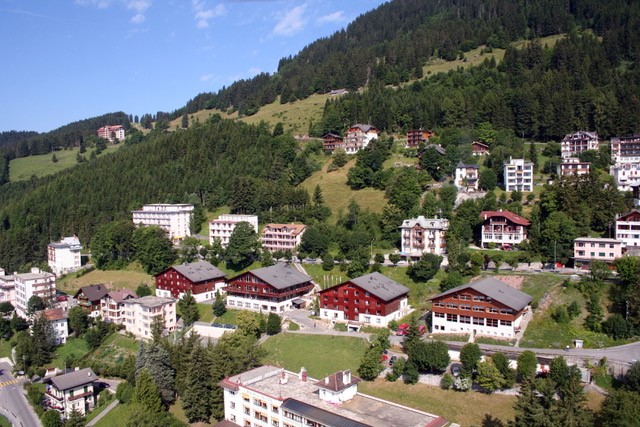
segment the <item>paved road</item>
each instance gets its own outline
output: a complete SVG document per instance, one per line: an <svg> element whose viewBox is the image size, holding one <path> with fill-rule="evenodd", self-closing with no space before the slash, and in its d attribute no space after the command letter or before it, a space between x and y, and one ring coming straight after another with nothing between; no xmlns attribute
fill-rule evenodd
<svg viewBox="0 0 640 427"><path fill-rule="evenodd" d="M22 385L25 381L24 379L16 380L11 374L12 366L5 362L0 362L0 368L2 372L0 375L0 412L8 418L15 426L30 427L38 427L42 426L41 422L27 401L24 394Z"/></svg>

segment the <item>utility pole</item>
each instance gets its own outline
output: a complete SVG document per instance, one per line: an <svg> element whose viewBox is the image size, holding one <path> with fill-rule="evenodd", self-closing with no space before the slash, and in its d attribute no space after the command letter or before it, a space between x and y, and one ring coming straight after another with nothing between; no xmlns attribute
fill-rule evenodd
<svg viewBox="0 0 640 427"><path fill-rule="evenodd" d="M554 240L554 269L555 271L557 263L556 258L557 253L556 248L556 243L558 243Z"/></svg>

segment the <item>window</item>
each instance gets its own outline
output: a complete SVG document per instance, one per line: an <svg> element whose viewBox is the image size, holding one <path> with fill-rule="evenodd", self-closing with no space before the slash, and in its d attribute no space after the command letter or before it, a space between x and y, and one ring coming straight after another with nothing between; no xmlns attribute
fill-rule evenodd
<svg viewBox="0 0 640 427"><path fill-rule="evenodd" d="M473 306L473 311L478 312L483 312L485 311L484 307L480 306Z"/></svg>
<svg viewBox="0 0 640 427"><path fill-rule="evenodd" d="M485 298L482 296L473 296L473 301L484 301Z"/></svg>
<svg viewBox="0 0 640 427"><path fill-rule="evenodd" d="M494 307L490 307L489 309L488 307L488 312L493 313L498 313L499 310L498 309Z"/></svg>
<svg viewBox="0 0 640 427"><path fill-rule="evenodd" d="M603 252L599 252L598 255L600 257L604 257L607 255Z"/></svg>
<svg viewBox="0 0 640 427"><path fill-rule="evenodd" d="M453 303L447 303L446 306L448 308L453 308L453 309L457 308L457 305Z"/></svg>
<svg viewBox="0 0 640 427"><path fill-rule="evenodd" d="M500 324L503 326L512 326L512 321L502 320L501 319Z"/></svg>
<svg viewBox="0 0 640 427"><path fill-rule="evenodd" d="M433 303L433 306L438 307L444 307L444 303L439 301L437 301Z"/></svg>
<svg viewBox="0 0 640 427"><path fill-rule="evenodd" d="M454 314L447 314L447 321L453 322L457 322L458 318L458 316Z"/></svg>
<svg viewBox="0 0 640 427"><path fill-rule="evenodd" d="M434 316L437 318L444 318L445 316L445 314L444 313L440 313L436 312L435 314L434 312Z"/></svg>
<svg viewBox="0 0 640 427"><path fill-rule="evenodd" d="M250 409L248 407L244 407L244 414L249 415L250 415Z"/></svg>
<svg viewBox="0 0 640 427"><path fill-rule="evenodd" d="M471 310L471 305L467 304L461 304L459 307L460 310Z"/></svg>
<svg viewBox="0 0 640 427"><path fill-rule="evenodd" d="M486 325L490 327L498 327L498 320L496 319L486 319Z"/></svg>
<svg viewBox="0 0 640 427"><path fill-rule="evenodd" d="M459 298L461 300L469 300L472 298L468 295L466 295L462 294L464 295L459 295L458 299Z"/></svg>
<svg viewBox="0 0 640 427"><path fill-rule="evenodd" d="M478 318L474 317L473 320L473 324L478 325L484 325L484 318Z"/></svg>
<svg viewBox="0 0 640 427"><path fill-rule="evenodd" d="M471 322L471 317L469 316L462 316L462 314L459 318L459 322L461 323L470 324Z"/></svg>

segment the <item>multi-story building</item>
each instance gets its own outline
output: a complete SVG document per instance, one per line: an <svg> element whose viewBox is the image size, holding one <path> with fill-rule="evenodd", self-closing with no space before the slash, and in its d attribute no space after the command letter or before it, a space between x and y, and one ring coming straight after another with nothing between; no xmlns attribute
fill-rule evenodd
<svg viewBox="0 0 640 427"><path fill-rule="evenodd" d="M59 242L53 242L48 245L47 252L48 264L54 274L58 276L76 271L81 268L81 254L82 246L79 240L75 235L71 237L65 237Z"/></svg>
<svg viewBox="0 0 640 427"><path fill-rule="evenodd" d="M579 176L588 175L590 171L591 163L589 162L581 162L579 158L573 157L562 158L562 162L558 164L556 173L558 177L569 176Z"/></svg>
<svg viewBox="0 0 640 427"><path fill-rule="evenodd" d="M15 301L16 313L23 318L28 318L28 308L27 303L32 296L39 296L48 305L52 304L55 297L55 290L56 288L55 277L52 273L44 272L34 266L30 273L18 274L14 274L15 292Z"/></svg>
<svg viewBox="0 0 640 427"><path fill-rule="evenodd" d="M4 269L0 268L0 303L4 302L8 302L15 306L15 280L14 275L6 275Z"/></svg>
<svg viewBox="0 0 640 427"><path fill-rule="evenodd" d="M614 182L618 191L632 191L632 187L636 186L640 184L640 163L617 163L617 164L610 166L610 175L613 175Z"/></svg>
<svg viewBox="0 0 640 427"><path fill-rule="evenodd" d="M611 138L611 153L612 159L616 164L623 163L636 163L640 162L640 135L632 135L634 136L617 137Z"/></svg>
<svg viewBox="0 0 640 427"><path fill-rule="evenodd" d="M109 291L100 301L102 319L107 322L118 324L124 324L124 301L129 299L138 298L137 294L129 289L124 288L120 290Z"/></svg>
<svg viewBox="0 0 640 427"><path fill-rule="evenodd" d="M466 192L477 192L479 188L478 186L479 176L479 166L475 164L465 164L460 161L457 165L455 171L454 185L458 188L459 191Z"/></svg>
<svg viewBox="0 0 640 427"><path fill-rule="evenodd" d="M432 131L422 130L421 128L416 130L411 130L407 132L407 141L405 147L406 149L413 148L418 148L420 144L424 144L428 143L430 139L434 134Z"/></svg>
<svg viewBox="0 0 640 427"><path fill-rule="evenodd" d="M136 210L132 211L134 224L138 226L157 226L163 229L167 232L170 239L174 241L179 241L191 235L190 229L191 219L193 215L194 206L190 204L152 204L150 205L144 205L141 210Z"/></svg>
<svg viewBox="0 0 640 427"><path fill-rule="evenodd" d="M339 371L318 381L309 377L303 367L298 375L274 366L262 366L224 379L220 384L224 391L224 418L229 426L282 427L384 427L388 426L401 427L441 427L447 425L448 421L438 416L376 398L357 392L357 386L361 379L352 375L349 370Z"/></svg>
<svg viewBox="0 0 640 427"><path fill-rule="evenodd" d="M78 306L82 307L89 317L97 318L102 315L102 301L109 291L105 285L101 284L97 284L95 285L90 285L80 288L74 296Z"/></svg>
<svg viewBox="0 0 640 427"><path fill-rule="evenodd" d="M509 161L504 163L504 182L505 190L509 192L514 191L529 192L533 192L533 163L526 161L523 159L514 159L510 157Z"/></svg>
<svg viewBox="0 0 640 427"><path fill-rule="evenodd" d="M94 386L94 382L99 379L90 367L61 375L56 376L45 380L46 387L45 398L45 404L50 408L59 412L63 418L69 418L72 412L76 411L85 416L95 407Z"/></svg>
<svg viewBox="0 0 640 427"><path fill-rule="evenodd" d="M635 209L625 214L618 215L615 222L615 239L623 242L623 245L627 248L632 247L636 247L640 248L640 211Z"/></svg>
<svg viewBox="0 0 640 427"><path fill-rule="evenodd" d="M182 298L187 291L191 293L197 302L201 302L214 299L216 291L221 291L226 284L225 273L206 261L197 261L195 262L176 265L172 266L155 276L156 284L156 295L160 297L172 297L178 299Z"/></svg>
<svg viewBox="0 0 640 427"><path fill-rule="evenodd" d="M362 149L366 148L373 139L377 139L378 135L378 130L371 125L365 124L355 124L347 130L345 139L344 140L344 147L347 154L354 154Z"/></svg>
<svg viewBox="0 0 640 427"><path fill-rule="evenodd" d="M400 227L401 239L400 255L409 260L419 259L424 253L432 253L438 255L442 255L446 253L446 241L445 236L449 226L449 220L444 218L438 218L428 219L423 216L418 216L417 218L404 220Z"/></svg>
<svg viewBox="0 0 640 427"><path fill-rule="evenodd" d="M118 125L110 126L106 126L102 127L97 130L97 136L108 140L113 143L117 141L119 142L124 141L125 137L125 131L122 125Z"/></svg>
<svg viewBox="0 0 640 427"><path fill-rule="evenodd" d="M261 244L264 249L267 249L272 252L289 250L293 252L300 245L302 236L306 230L306 225L302 224L266 224L261 233Z"/></svg>
<svg viewBox="0 0 640 427"><path fill-rule="evenodd" d="M475 156L489 155L489 147L488 145L478 141L474 141L471 143L472 155Z"/></svg>
<svg viewBox="0 0 640 427"><path fill-rule="evenodd" d="M522 319L532 300L531 296L494 278L488 277L480 280L456 287L431 298L432 304L432 324L434 333L465 333L509 338L513 338L520 329Z"/></svg>
<svg viewBox="0 0 640 427"><path fill-rule="evenodd" d="M174 331L177 325L176 308L176 300L172 298L152 296L143 296L145 297L134 298L123 300L124 310L124 324L127 332L131 333L138 338L147 339L152 339L152 325L155 318L160 317L164 322L164 332L167 333Z"/></svg>
<svg viewBox="0 0 640 427"><path fill-rule="evenodd" d="M374 272L322 290L320 294L320 317L331 320L342 322L347 322L351 321L383 327L393 320L397 320L408 314L410 308L408 304L408 288L377 272Z"/></svg>
<svg viewBox="0 0 640 427"><path fill-rule="evenodd" d="M228 280L228 284L225 290L227 294L226 302L229 307L248 310L280 313L305 303L300 298L313 289L312 278L291 266L283 264L277 264L272 266L249 271L236 276Z"/></svg>
<svg viewBox="0 0 640 427"><path fill-rule="evenodd" d="M218 238L223 248L227 247L229 243L229 239L235 228L238 223L243 222L250 223L257 235L258 231L258 218L256 215L226 214L225 215L221 215L216 219L209 222L209 241L212 245L217 237Z"/></svg>
<svg viewBox="0 0 640 427"><path fill-rule="evenodd" d="M604 261L608 263L611 263L622 256L623 243L621 240L606 238L579 237L574 240L574 260L577 262L588 263L592 260Z"/></svg>
<svg viewBox="0 0 640 427"><path fill-rule="evenodd" d="M35 314L38 316L45 316L46 319L51 325L54 336L54 341L57 346L66 343L68 336L68 313L62 308L55 308L51 309L46 309Z"/></svg>
<svg viewBox="0 0 640 427"><path fill-rule="evenodd" d="M342 136L332 133L327 133L322 137L323 141L323 148L325 152L332 152L339 148L344 148L344 139Z"/></svg>
<svg viewBox="0 0 640 427"><path fill-rule="evenodd" d="M517 245L527 239L530 222L522 217L509 211L498 210L500 211L482 211L480 215L482 223L481 242L481 247L486 247L491 243L502 246L503 248L508 249L513 245Z"/></svg>
<svg viewBox="0 0 640 427"><path fill-rule="evenodd" d="M594 132L579 131L573 134L567 134L561 142L561 154L562 158L575 157L580 153L587 150L597 150L599 146L598 134Z"/></svg>

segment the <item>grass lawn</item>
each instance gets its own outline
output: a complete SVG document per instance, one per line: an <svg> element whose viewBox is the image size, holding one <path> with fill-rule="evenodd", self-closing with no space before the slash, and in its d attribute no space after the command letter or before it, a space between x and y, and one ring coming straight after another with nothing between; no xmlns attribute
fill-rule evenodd
<svg viewBox="0 0 640 427"><path fill-rule="evenodd" d="M499 339L488 337L484 337L483 336L475 338L474 342L478 344L498 345L505 346L512 346L516 343L516 339L510 339L512 340L504 339Z"/></svg>
<svg viewBox="0 0 640 427"><path fill-rule="evenodd" d="M115 395L112 399L112 400L101 406L97 407L93 410L87 415L85 420L87 423L94 419L101 413L112 403L115 398ZM113 411L117 410L118 406L123 406L119 404L113 409Z"/></svg>
<svg viewBox="0 0 640 427"><path fill-rule="evenodd" d="M65 368L65 360L68 356L72 355L78 358L82 357L88 353L89 349L87 344L85 340L81 338L69 338L65 344L61 346L56 349L56 355L51 364L51 365L61 369Z"/></svg>
<svg viewBox="0 0 640 427"><path fill-rule="evenodd" d="M256 114L242 118L241 121L251 124L256 124L263 120L269 123L273 126L278 122L282 122L286 131L291 131L295 134L307 134L309 130L309 125L311 121L318 121L322 116L322 112L327 99L329 98L329 94L313 94L308 98L285 104L281 104L279 96L273 103L262 106Z"/></svg>
<svg viewBox="0 0 640 427"><path fill-rule="evenodd" d="M134 290L142 283L146 283L150 286L154 286L155 282L153 277L140 270L132 269L122 270L94 270L77 278L75 273L71 274L60 280L56 281L56 288L67 293L74 293L81 287L93 284L104 284L112 289L117 289L126 288Z"/></svg>
<svg viewBox="0 0 640 427"><path fill-rule="evenodd" d="M362 357L368 346L367 342L362 338L316 335L309 335L283 333L270 337L261 345L268 353L262 363L284 367L291 372L299 372L301 367L305 367L310 375L315 378L320 378L340 370L349 369L356 373Z"/></svg>
<svg viewBox="0 0 640 427"><path fill-rule="evenodd" d="M494 48L493 52L481 54L482 47L477 48L464 53L464 59L457 59L453 61L448 61L438 58L430 60L423 68L423 74L425 78L431 75L443 72L444 73L457 69L458 67L467 68L479 65L486 59L490 60L492 56L495 58L496 63L500 63L504 56L505 51L502 49Z"/></svg>
<svg viewBox="0 0 640 427"><path fill-rule="evenodd" d="M128 405L124 404L119 404L95 424L96 427L105 427L122 426L126 424L128 420L127 413Z"/></svg>
<svg viewBox="0 0 640 427"><path fill-rule="evenodd" d="M125 336L118 333L114 333L106 339L102 345L90 355L90 358L102 363L114 366L120 364L127 356L136 356L139 348L139 343L136 339Z"/></svg>
<svg viewBox="0 0 640 427"><path fill-rule="evenodd" d="M390 382L383 379L378 379L373 382L362 381L358 386L358 391L403 405L441 416L452 422L465 426L480 425L499 425L497 424L484 424L483 420L487 414L498 419L506 425L507 421L513 419L515 413L513 406L516 400L516 396L497 394L490 395L474 392L463 393L450 390L443 390L438 387L419 383L414 385L406 385L402 381Z"/></svg>
<svg viewBox="0 0 640 427"><path fill-rule="evenodd" d="M0 416L0 427L11 427L12 425L11 423L5 416L1 415Z"/></svg>
<svg viewBox="0 0 640 427"><path fill-rule="evenodd" d="M11 348L10 341L2 339L0 339L0 358L5 357L10 357L11 355Z"/></svg>
<svg viewBox="0 0 640 427"><path fill-rule="evenodd" d="M206 304L198 303L198 310L200 314L200 318L199 321L206 322L214 322L230 324L237 325L237 317L236 319L237 312L236 310L228 309L223 316L218 317L214 317L211 304Z"/></svg>
<svg viewBox="0 0 640 427"><path fill-rule="evenodd" d="M540 301L541 298L552 289L562 283L568 277L566 277L551 273L543 273L539 274L526 275L521 290L533 297L533 301Z"/></svg>
<svg viewBox="0 0 640 427"><path fill-rule="evenodd" d="M431 339L441 341L466 342L468 342L470 335L468 334L445 334L435 333L428 336Z"/></svg>

